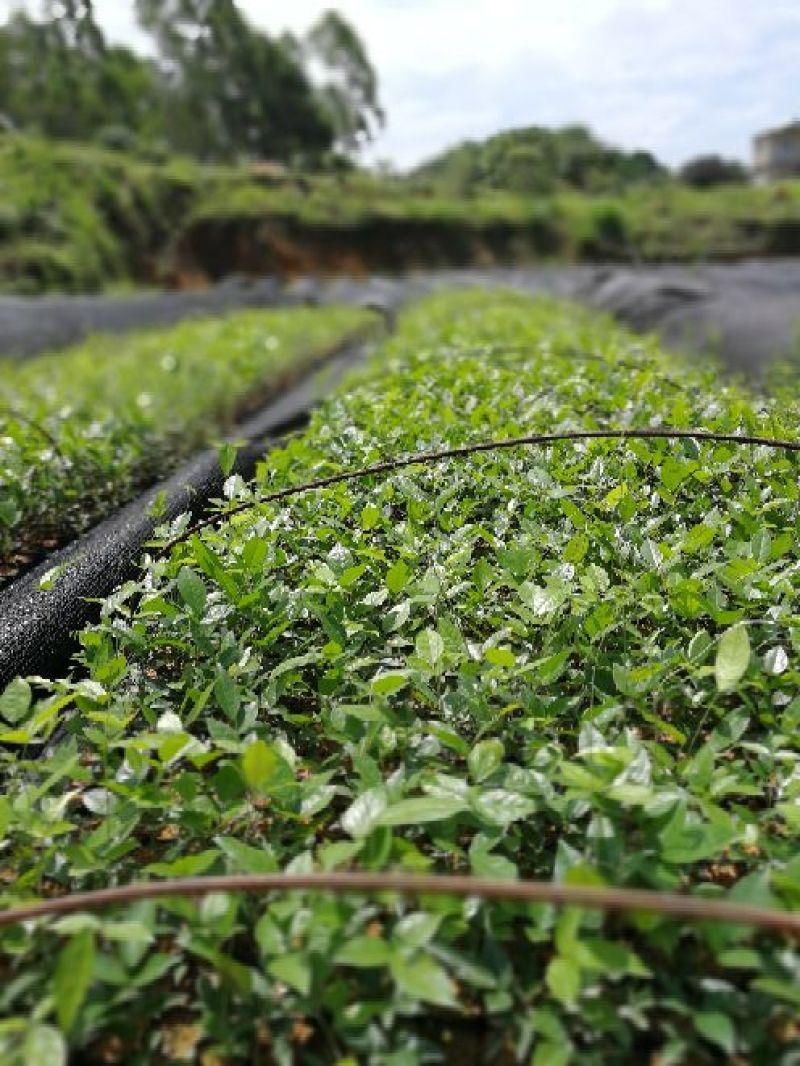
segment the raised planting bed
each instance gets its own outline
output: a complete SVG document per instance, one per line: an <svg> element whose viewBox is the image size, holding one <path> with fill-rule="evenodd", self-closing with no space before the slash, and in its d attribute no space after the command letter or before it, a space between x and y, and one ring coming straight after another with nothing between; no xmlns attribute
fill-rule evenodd
<svg viewBox="0 0 800 1066"><path fill-rule="evenodd" d="M254 485L235 484L219 520L192 533L173 524L141 573L106 601L102 625L82 634L83 662L69 681L15 681L0 698L3 798L0 802L0 901L8 909L38 898L62 909L73 892L192 876L286 873L458 874L492 881L495 896L521 880L545 884L537 902L479 898L485 887L442 895L347 890L215 892L202 899L174 896L24 923L0 911L5 1060L95 1063L535 1063L792 1063L800 1052L797 938L800 903L800 772L797 407L766 402L661 355L656 347L575 308L494 293L432 299L406 316L371 367L320 409L307 434L268 457ZM519 436L596 430L642 432L642 436L519 443L396 466L390 459ZM670 893L672 917L658 897L562 908L546 902L550 882L561 892L612 887ZM736 902L763 909L734 924L716 907Z"/></svg>
<svg viewBox="0 0 800 1066"><path fill-rule="evenodd" d="M101 337L73 349L23 362L0 362L0 584L38 558L106 516L175 466L177 461L219 437L240 417L250 413L348 340L370 328L374 318L367 312L348 307L322 310L300 309L243 313L222 319L190 322L165 331L154 331L123 338Z"/></svg>

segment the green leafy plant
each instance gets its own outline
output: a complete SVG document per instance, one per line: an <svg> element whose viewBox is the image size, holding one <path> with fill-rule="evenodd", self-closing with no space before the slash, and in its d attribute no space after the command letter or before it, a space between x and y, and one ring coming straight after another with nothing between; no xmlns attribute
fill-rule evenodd
<svg viewBox="0 0 800 1066"><path fill-rule="evenodd" d="M367 334L372 318L362 310L332 308L240 313L221 320L196 321L126 338L101 337L65 352L4 365L0 387L0 567L13 556L31 556L87 526L166 473L182 457L219 437L238 417L255 408L348 339ZM228 474L232 470L236 451L228 444L221 449L220 461Z"/></svg>
<svg viewBox="0 0 800 1066"><path fill-rule="evenodd" d="M82 634L83 657L71 680L19 682L1 698L9 729L0 735L5 793L0 805L3 904L137 880L221 873L398 870L656 889L795 910L800 906L798 457L769 447L703 440L595 440L480 453L364 477L267 503L269 493L395 456L534 432L657 425L779 437L797 436L797 407L759 402L714 375L669 361L657 348L577 309L495 293L437 297L409 313L369 368L323 405L307 433L275 452L221 510L216 524L148 557L141 579L123 586L106 604L101 625ZM0 931L5 1055L23 1061L31 1040L73 1050L87 1061L420 1062L639 1063L793 1062L800 1050L797 1016L800 960L795 943L741 926L463 898L297 892L260 898L213 894L201 902L175 898Z"/></svg>

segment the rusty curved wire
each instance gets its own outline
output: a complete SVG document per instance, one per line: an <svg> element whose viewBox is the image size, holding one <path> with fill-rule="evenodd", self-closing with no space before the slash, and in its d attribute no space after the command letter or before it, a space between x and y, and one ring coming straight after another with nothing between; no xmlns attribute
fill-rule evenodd
<svg viewBox="0 0 800 1066"><path fill-rule="evenodd" d="M214 893L236 893L259 895L275 892L314 892L372 894L392 893L408 896L434 895L478 898L482 900L578 907L620 913L650 913L670 918L744 925L783 935L800 936L800 912L790 912L724 900L647 890L573 885L542 881L493 880L463 875L408 875L400 873L335 872L329 873L210 876L136 883L66 896L13 907L0 912L0 928L40 919L98 910L130 903L171 897L198 898Z"/></svg>

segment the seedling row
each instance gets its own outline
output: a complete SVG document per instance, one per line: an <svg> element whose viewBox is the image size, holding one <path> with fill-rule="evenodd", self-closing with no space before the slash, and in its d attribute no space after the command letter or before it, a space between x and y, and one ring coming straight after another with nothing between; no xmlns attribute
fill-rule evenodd
<svg viewBox="0 0 800 1066"><path fill-rule="evenodd" d="M223 435L237 419L309 369L326 352L367 326L371 316L357 309L252 312L217 321L200 321L128 338L102 337L66 352L4 364L0 386L0 575L12 576L30 562L117 509L140 490L166 474L183 457Z"/></svg>
<svg viewBox="0 0 800 1066"><path fill-rule="evenodd" d="M589 440L490 451L367 476L271 502L265 498L281 489L404 455L535 433L657 426L796 440L799 412L665 357L654 345L572 307L500 294L462 294L431 299L402 317L398 334L316 414L308 431L268 456L251 485L234 478L216 524L189 536L181 525L165 526L141 573L106 602L101 623L82 634L82 657L68 680L16 680L0 698L3 797L0 801L2 904L149 879L210 874L333 871L440 873L669 891L795 911L800 905L800 779L798 455L762 445L692 439ZM2 930L1 1038L9 1061L34 1062L32 1047L90 1062L436 1063L793 1063L800 1052L797 944L744 926L466 898L298 892L257 897L215 893L200 901L176 898Z"/></svg>

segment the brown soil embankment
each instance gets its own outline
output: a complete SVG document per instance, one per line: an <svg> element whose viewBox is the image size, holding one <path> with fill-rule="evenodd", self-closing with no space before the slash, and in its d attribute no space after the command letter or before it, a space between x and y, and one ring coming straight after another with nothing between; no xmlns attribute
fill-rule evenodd
<svg viewBox="0 0 800 1066"><path fill-rule="evenodd" d="M524 223L502 222L475 224L439 219L367 219L351 224L308 223L289 218L267 217L260 219L198 219L187 227L175 250L175 281L182 287L221 280L232 275L271 276L290 278L313 275L363 277L379 273L403 273L424 269L476 267L529 263L556 255L560 249L559 232L546 221Z"/></svg>

